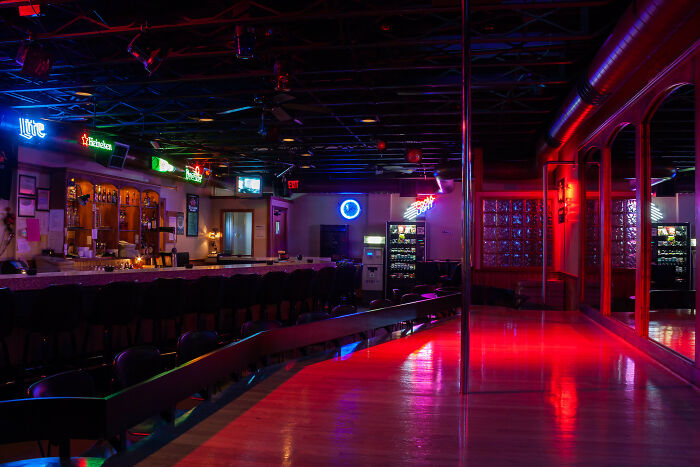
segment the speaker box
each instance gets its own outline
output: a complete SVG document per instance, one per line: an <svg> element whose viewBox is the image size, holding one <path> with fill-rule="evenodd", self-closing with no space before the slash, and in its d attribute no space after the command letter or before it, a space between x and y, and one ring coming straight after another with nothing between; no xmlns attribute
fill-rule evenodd
<svg viewBox="0 0 700 467"><path fill-rule="evenodd" d="M115 142L112 154L99 151L95 153L96 161L98 162L106 167L118 169L123 169L128 153L130 146L121 143Z"/></svg>

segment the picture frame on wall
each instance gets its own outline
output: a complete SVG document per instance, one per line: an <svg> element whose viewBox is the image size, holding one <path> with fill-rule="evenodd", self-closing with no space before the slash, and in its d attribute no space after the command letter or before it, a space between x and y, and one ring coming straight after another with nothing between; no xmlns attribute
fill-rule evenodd
<svg viewBox="0 0 700 467"><path fill-rule="evenodd" d="M199 196L192 194L186 194L186 236L191 237L198 237L198 225L199 203Z"/></svg>
<svg viewBox="0 0 700 467"><path fill-rule="evenodd" d="M36 211L44 211L49 212L50 191L49 189L39 188L38 187L37 192Z"/></svg>
<svg viewBox="0 0 700 467"><path fill-rule="evenodd" d="M185 217L183 212L177 212L176 217L176 235L185 235Z"/></svg>
<svg viewBox="0 0 700 467"><path fill-rule="evenodd" d="M20 174L18 180L18 194L21 195L36 196L36 177L27 175Z"/></svg>
<svg viewBox="0 0 700 467"><path fill-rule="evenodd" d="M19 217L34 217L36 209L36 199L32 197L26 197L18 196L18 207L17 211Z"/></svg>

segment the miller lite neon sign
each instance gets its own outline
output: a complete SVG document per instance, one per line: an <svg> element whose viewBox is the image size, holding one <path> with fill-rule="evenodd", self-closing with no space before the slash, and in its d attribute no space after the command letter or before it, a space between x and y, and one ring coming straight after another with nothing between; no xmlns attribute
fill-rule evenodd
<svg viewBox="0 0 700 467"><path fill-rule="evenodd" d="M417 200L410 205L406 210L403 215L404 218L408 220L412 220L424 213L433 207L433 204L436 199L434 195L430 195L422 200Z"/></svg>
<svg viewBox="0 0 700 467"><path fill-rule="evenodd" d="M20 136L30 141L35 136L41 139L45 138L46 134L45 131L45 127L43 123L34 121L35 120L19 117L19 136Z"/></svg>

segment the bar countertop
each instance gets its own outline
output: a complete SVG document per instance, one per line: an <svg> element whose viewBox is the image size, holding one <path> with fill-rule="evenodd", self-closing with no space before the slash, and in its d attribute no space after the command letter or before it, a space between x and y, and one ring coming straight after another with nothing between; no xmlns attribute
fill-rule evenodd
<svg viewBox="0 0 700 467"><path fill-rule="evenodd" d="M102 271L69 271L37 273L36 275L16 274L0 275L0 287L7 287L13 290L26 290L39 289L52 285L58 285L76 283L88 286L98 286L117 281L133 281L148 282L160 277L167 278L180 277L186 279L195 279L202 276L215 275L231 276L237 274L264 274L268 272L281 270L286 272L290 272L296 269L310 268L316 270L329 266L334 267L335 263L330 261L330 258L309 257L301 260L292 259L280 261L275 258L267 258L275 263L271 265L264 263L195 266L191 268L177 267L130 269L116 269L112 272ZM251 258L255 260L265 260L266 258Z"/></svg>

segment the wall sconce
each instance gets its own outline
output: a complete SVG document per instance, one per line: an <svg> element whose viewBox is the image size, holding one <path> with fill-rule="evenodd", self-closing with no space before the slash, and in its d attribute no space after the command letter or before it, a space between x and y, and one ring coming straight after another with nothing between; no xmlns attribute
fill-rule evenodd
<svg viewBox="0 0 700 467"><path fill-rule="evenodd" d="M565 178L563 178L557 181L557 199L559 204L558 213L558 222L563 224L566 220L567 210L568 201L567 196L567 186Z"/></svg>
<svg viewBox="0 0 700 467"><path fill-rule="evenodd" d="M218 228L213 228L208 234L210 241L210 247L209 256L216 256L218 253L217 240L222 237L221 231L219 232Z"/></svg>

